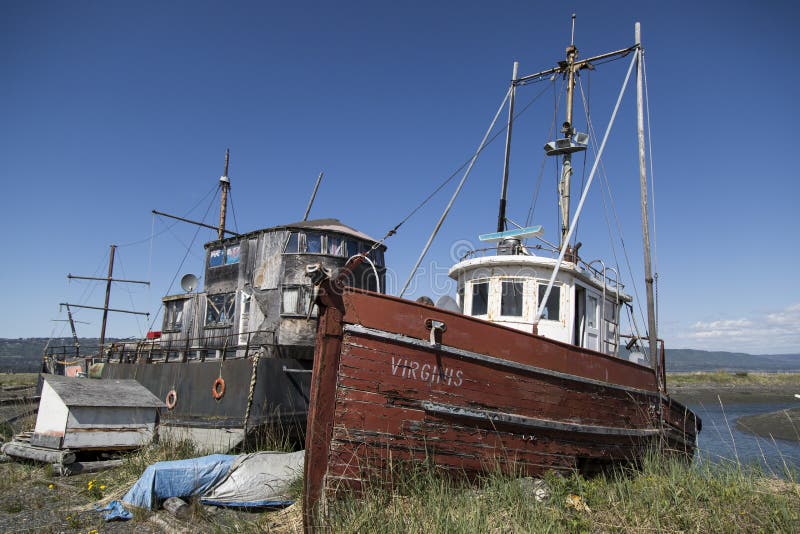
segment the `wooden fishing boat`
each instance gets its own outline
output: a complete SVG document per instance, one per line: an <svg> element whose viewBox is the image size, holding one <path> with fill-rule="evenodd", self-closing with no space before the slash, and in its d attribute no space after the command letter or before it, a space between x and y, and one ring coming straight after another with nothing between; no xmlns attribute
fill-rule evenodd
<svg viewBox="0 0 800 534"><path fill-rule="evenodd" d="M542 235L540 226L507 230L505 213L509 136L506 141L506 163L497 232L480 238L496 245L490 252L472 251L448 272L458 285L457 309L448 309L349 287L344 283L347 267L338 276L320 266L308 270L317 288L319 315L306 442L304 519L307 530L319 524L319 509L341 489L360 489L367 480L390 481L391 470L404 462L425 461L455 473L468 475L493 470L536 476L548 470L578 470L589 472L620 463L636 464L650 448L692 457L702 421L667 394L664 373L664 344L657 338L650 266L647 209L642 205L649 318L647 335L621 335L620 314L630 300L613 268L584 262L570 239L603 150L604 140L574 216L568 207L572 155L586 149L586 139L572 127L572 93L576 72L602 59L632 56L628 77L636 65L641 82L642 54L638 36L633 47L579 61L574 44L567 47L567 58L555 67L529 76L518 77L516 63L508 97L510 134L515 90L530 81L562 73L567 81L567 119L562 130L564 137L545 145L546 155L561 158L561 243L550 258L539 248L527 246L523 240ZM640 138L641 182L647 182L642 142ZM643 132L639 98L639 132Z"/></svg>

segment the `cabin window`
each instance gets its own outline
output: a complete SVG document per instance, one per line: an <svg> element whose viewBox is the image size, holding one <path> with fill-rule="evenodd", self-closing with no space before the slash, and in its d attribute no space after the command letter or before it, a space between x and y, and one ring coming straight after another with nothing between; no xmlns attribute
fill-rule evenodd
<svg viewBox="0 0 800 534"><path fill-rule="evenodd" d="M224 293L220 294L207 295L206 300L206 314L205 327L211 327L230 326L233 322L233 314L235 306L235 293Z"/></svg>
<svg viewBox="0 0 800 534"><path fill-rule="evenodd" d="M281 313L287 315L304 315L308 314L309 297L306 290L303 286L290 286L283 288L282 295Z"/></svg>
<svg viewBox="0 0 800 534"><path fill-rule="evenodd" d="M240 257L240 245L236 244L223 248L211 250L209 253L209 257L208 264L210 268L219 267L225 265L235 264L239 263Z"/></svg>
<svg viewBox="0 0 800 534"><path fill-rule="evenodd" d="M209 256L209 267L216 267L224 265L224 249L216 249L210 251Z"/></svg>
<svg viewBox="0 0 800 534"><path fill-rule="evenodd" d="M382 267L384 264L384 259L383 248L379 247L371 251L367 256L374 262L377 267Z"/></svg>
<svg viewBox="0 0 800 534"><path fill-rule="evenodd" d="M338 256L344 256L346 251L345 250L345 243L341 237L331 235L327 237L327 246L329 255Z"/></svg>
<svg viewBox="0 0 800 534"><path fill-rule="evenodd" d="M486 282L473 282L472 287L471 315L475 316L486 315L488 311L488 302L489 284L487 280Z"/></svg>
<svg viewBox="0 0 800 534"><path fill-rule="evenodd" d="M464 308L464 286L460 286L457 290L457 303L459 307L459 309L463 314Z"/></svg>
<svg viewBox="0 0 800 534"><path fill-rule="evenodd" d="M164 331L180 331L182 328L182 323L184 307L184 300L173 300L165 303L165 308L163 328Z"/></svg>
<svg viewBox="0 0 800 534"><path fill-rule="evenodd" d="M285 248L285 253L297 253L299 244L299 234L296 232L291 232Z"/></svg>
<svg viewBox="0 0 800 534"><path fill-rule="evenodd" d="M306 252L308 253L319 254L323 252L322 241L323 236L319 233L306 233Z"/></svg>
<svg viewBox="0 0 800 534"><path fill-rule="evenodd" d="M521 281L502 281L501 306L501 315L511 317L522 317L523 313L523 289L524 283Z"/></svg>
<svg viewBox="0 0 800 534"><path fill-rule="evenodd" d="M560 286L554 285L552 288L546 304L542 314L541 319L546 320L552 320L556 321L560 320ZM538 302L541 303L545 295L547 288L547 284L539 284L538 289Z"/></svg>
<svg viewBox="0 0 800 534"><path fill-rule="evenodd" d="M226 265L239 263L240 253L240 245L237 244L233 246L227 247L225 251L225 263Z"/></svg>
<svg viewBox="0 0 800 534"><path fill-rule="evenodd" d="M587 328L593 329L597 329L598 301L598 297L589 295L587 298L586 308L587 324Z"/></svg>

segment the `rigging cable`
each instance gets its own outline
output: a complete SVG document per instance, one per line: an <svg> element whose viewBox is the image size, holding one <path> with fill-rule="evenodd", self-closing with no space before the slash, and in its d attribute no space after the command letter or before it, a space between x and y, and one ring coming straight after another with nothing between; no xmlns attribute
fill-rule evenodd
<svg viewBox="0 0 800 534"><path fill-rule="evenodd" d="M157 233L153 234L151 228L151 234L149 237L128 243L121 245L117 245L117 248L127 247L140 244L148 241L149 239L151 242L154 237L161 235L177 224L179 221L175 220L168 224L168 227L162 230ZM215 193L220 186L216 183L193 207L189 209L183 217L186 218L205 200L211 195Z"/></svg>
<svg viewBox="0 0 800 534"><path fill-rule="evenodd" d="M237 233L239 233L238 221L237 220L235 208L233 200L232 192L232 188L229 188L228 193L230 200L231 209L234 221L234 229L235 227Z"/></svg>
<svg viewBox="0 0 800 534"><path fill-rule="evenodd" d="M119 268L122 273L123 279L128 279L125 271L124 266L121 261L121 256L118 250L115 256L115 264L119 266ZM132 292L129 285L124 285L128 294L132 310L136 310ZM144 332L142 328L141 317L137 315L135 318L137 327L139 330L140 337L144 338Z"/></svg>
<svg viewBox="0 0 800 534"><path fill-rule="evenodd" d="M527 215L525 226L529 226L531 223L537 202L546 165L549 156L543 155L538 177ZM553 78L554 110L553 117L548 135L548 139L552 138L555 134L558 110L558 104L559 100L558 96L562 91L555 91L555 81ZM565 82L562 79L562 90Z"/></svg>
<svg viewBox="0 0 800 534"><path fill-rule="evenodd" d="M444 211L440 217L424 248L411 271L408 278L400 291L399 296L402 297L412 280L419 266L430 247L433 241L467 179L480 153L485 146L488 138L495 126L496 122L512 93L514 88L512 79L512 85L508 90L495 115L481 141L478 148L471 159L469 165L461 179Z"/></svg>
<svg viewBox="0 0 800 534"><path fill-rule="evenodd" d="M377 242L373 248L384 243L390 237L396 234L400 227L412 217L446 186L459 173L469 165L474 156L470 156L463 164L456 169L419 204L396 225L386 233L386 234L381 240ZM548 89L546 88L534 97L519 112L514 115L513 120L515 120L528 110L533 103ZM507 126L503 126L488 140L478 153L478 154L495 141L498 136L505 132Z"/></svg>
<svg viewBox="0 0 800 534"><path fill-rule="evenodd" d="M608 216L608 208L610 204L612 214L613 214L624 256L633 287L636 303L644 322L644 313L641 307L641 300L639 296L638 289L623 235L621 226L614 202L612 193L603 162L600 161L601 176L606 189L609 203L607 204L605 195L600 195L604 206L604 215L609 235L609 240L617 271L621 272L610 223ZM587 123L592 143L596 143L596 136L593 124L587 113ZM641 335L634 315L630 314L633 329L639 338ZM587 105L582 85L579 78L578 84L584 106ZM596 150L593 145L593 150Z"/></svg>
<svg viewBox="0 0 800 534"><path fill-rule="evenodd" d="M587 75L589 88L587 89L588 96L584 95L580 74L576 76L580 90L587 122L587 125L590 121L590 92L591 70L587 70ZM582 191L585 184L586 176L586 167L588 159L586 151L583 151L583 159L581 189ZM572 243L573 250L577 242L577 236L580 225L580 220L577 220L575 235L573 238ZM601 176L604 172L604 167L601 167Z"/></svg>
<svg viewBox="0 0 800 534"><path fill-rule="evenodd" d="M192 247L202 227L198 226L195 231L190 244L186 249L186 251L166 291L168 295L174 283L192 249ZM160 314L163 309L163 300L157 311L153 315L153 319L149 326L148 330L152 330L153 327ZM214 197L209 204L201 220L205 220L214 202ZM220 188L218 184L216 188Z"/></svg>
<svg viewBox="0 0 800 534"><path fill-rule="evenodd" d="M658 282L659 278L658 267L657 240L656 207L655 180L653 157L651 126L648 85L647 86L646 65L644 58L644 50L642 49L640 55L644 80L647 127L648 135L647 134L650 169L653 223L653 246L654 268L654 282L656 295L655 302L655 316L656 330L659 331L658 324L659 315L658 294Z"/></svg>

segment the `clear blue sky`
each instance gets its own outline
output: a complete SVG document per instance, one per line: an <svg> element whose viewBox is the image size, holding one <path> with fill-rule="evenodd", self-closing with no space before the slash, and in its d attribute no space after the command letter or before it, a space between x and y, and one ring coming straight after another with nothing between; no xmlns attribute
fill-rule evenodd
<svg viewBox="0 0 800 534"><path fill-rule="evenodd" d="M799 179L790 158L795 146L798 7L792 2L565 2L31 2L2 2L0 19L0 175L4 189L1 220L8 252L0 270L5 295L0 337L68 335L57 303L65 301L102 305L103 286L67 280L66 274L104 275L109 244L120 244L116 276L152 280L151 288L115 286L111 306L154 312L176 273L202 273L202 246L214 233L201 230L185 263L178 269L195 228L150 217L152 208L201 219L220 174L226 146L232 153L230 176L236 225L240 232L300 220L318 172L326 175L311 216L333 216L379 238L470 156L505 93L514 59L525 74L554 65L568 44L570 13L577 12L576 43L583 57L632 45L634 21L641 21L647 60L655 158L660 327L669 347L800 353L800 291L796 282ZM454 245L495 228L503 143L495 142L479 162L433 247L414 295L445 292L430 271L446 272ZM632 86L619 118L605 166L632 261L641 263ZM519 221L526 219L552 117L552 89L533 105L520 121L513 148L509 216ZM389 239L387 261L403 282L452 190L452 184ZM603 132L628 63L623 59L583 77L598 135ZM594 188L579 235L586 259L608 254L608 234L602 215L602 187ZM556 241L554 169L548 165L533 219ZM140 335L148 325L130 316L111 315L109 336ZM79 311L79 334L97 336L100 312ZM547 87L545 83L520 92L521 106Z"/></svg>

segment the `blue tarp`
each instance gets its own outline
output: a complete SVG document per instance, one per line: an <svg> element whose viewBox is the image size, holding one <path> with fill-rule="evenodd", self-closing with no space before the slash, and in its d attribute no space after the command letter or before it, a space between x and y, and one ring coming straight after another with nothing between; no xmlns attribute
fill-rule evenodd
<svg viewBox="0 0 800 534"><path fill-rule="evenodd" d="M148 467L139 479L121 499L123 503L147 509L154 509L164 500L170 497L187 497L203 494L226 476L233 462L238 456L232 455L215 454L197 458L182 460L158 462Z"/></svg>

